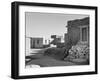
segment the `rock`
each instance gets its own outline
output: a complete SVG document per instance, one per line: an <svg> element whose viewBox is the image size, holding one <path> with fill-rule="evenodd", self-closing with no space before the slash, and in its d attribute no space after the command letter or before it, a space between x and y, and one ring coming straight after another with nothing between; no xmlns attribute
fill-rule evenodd
<svg viewBox="0 0 100 81"><path fill-rule="evenodd" d="M80 59L84 59L88 60L89 58L89 47L85 45L74 45L76 46L71 46L73 47L69 50L69 54L68 57L67 57L63 60L70 60L79 58Z"/></svg>

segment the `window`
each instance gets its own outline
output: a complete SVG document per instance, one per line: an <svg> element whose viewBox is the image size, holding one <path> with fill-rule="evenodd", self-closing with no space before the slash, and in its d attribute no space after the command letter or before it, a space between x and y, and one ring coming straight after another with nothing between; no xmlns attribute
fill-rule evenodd
<svg viewBox="0 0 100 81"><path fill-rule="evenodd" d="M31 40L30 45L31 49L34 48L35 48L35 40L31 38L30 42Z"/></svg>
<svg viewBox="0 0 100 81"><path fill-rule="evenodd" d="M45 40L45 44L47 44L47 40Z"/></svg>
<svg viewBox="0 0 100 81"><path fill-rule="evenodd" d="M85 41L87 41L87 28L82 28L82 39L83 43Z"/></svg>
<svg viewBox="0 0 100 81"><path fill-rule="evenodd" d="M37 40L37 44L39 44L39 40Z"/></svg>
<svg viewBox="0 0 100 81"><path fill-rule="evenodd" d="M84 43L88 43L89 41L89 26L87 25L83 25L85 26L80 26L80 42Z"/></svg>

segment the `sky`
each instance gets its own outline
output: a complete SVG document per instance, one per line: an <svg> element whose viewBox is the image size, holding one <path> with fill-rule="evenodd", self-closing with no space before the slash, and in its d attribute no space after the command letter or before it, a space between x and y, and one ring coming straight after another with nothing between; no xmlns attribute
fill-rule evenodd
<svg viewBox="0 0 100 81"><path fill-rule="evenodd" d="M66 34L67 32L67 27L66 29L67 23L69 20L81 19L87 17L88 17L88 15L84 15L80 14L82 15L76 14L67 14L53 13L46 13L32 12L25 12L25 17L26 21L25 19L26 25L26 37L44 37L44 38L48 39L52 36L50 35L59 35L63 36L65 32Z"/></svg>

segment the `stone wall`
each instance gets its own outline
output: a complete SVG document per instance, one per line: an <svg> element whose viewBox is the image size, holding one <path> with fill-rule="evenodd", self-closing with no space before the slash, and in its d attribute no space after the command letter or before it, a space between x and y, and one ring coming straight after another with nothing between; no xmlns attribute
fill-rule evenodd
<svg viewBox="0 0 100 81"><path fill-rule="evenodd" d="M88 25L89 27L89 17L81 19L80 19L69 21L68 22L68 26L67 27L68 31L66 35L65 33L65 43L67 47L69 44L72 46L77 44L80 40L80 27L83 26Z"/></svg>
<svg viewBox="0 0 100 81"><path fill-rule="evenodd" d="M89 42L85 42L85 43L80 41L80 35L82 34L79 34L83 32L79 31L81 30L79 29L83 26L88 26L89 28L89 17L81 19L80 19L69 21L68 22L68 27L67 25L68 32L69 33L65 34L65 43L66 49L69 53L69 56L66 58L70 58L74 59L79 58L83 59L83 58L87 59L89 55ZM88 36L89 34L89 29L88 31Z"/></svg>

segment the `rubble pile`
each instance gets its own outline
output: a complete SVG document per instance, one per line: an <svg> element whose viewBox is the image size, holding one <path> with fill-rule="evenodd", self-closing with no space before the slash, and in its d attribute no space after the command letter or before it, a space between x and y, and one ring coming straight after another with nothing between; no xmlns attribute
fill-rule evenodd
<svg viewBox="0 0 100 81"><path fill-rule="evenodd" d="M66 59L67 60L80 59L84 59L88 60L89 58L89 46L85 45L74 45L76 46L71 46L73 47L69 50L69 54Z"/></svg>

